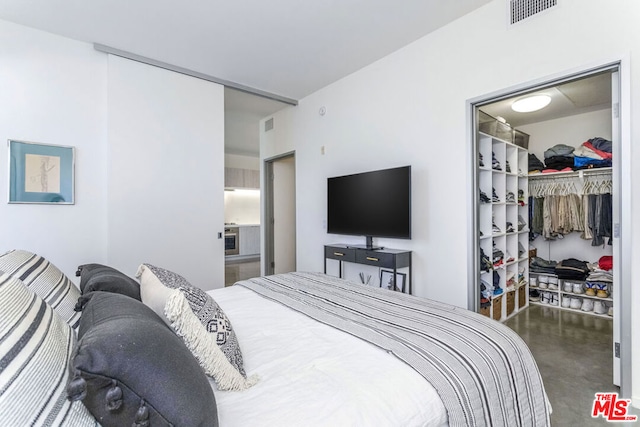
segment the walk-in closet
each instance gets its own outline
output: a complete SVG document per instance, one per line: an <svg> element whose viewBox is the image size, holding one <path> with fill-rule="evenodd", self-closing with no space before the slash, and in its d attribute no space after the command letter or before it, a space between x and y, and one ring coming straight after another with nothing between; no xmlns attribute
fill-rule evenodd
<svg viewBox="0 0 640 427"><path fill-rule="evenodd" d="M474 106L474 198L474 245L477 251L474 278L477 311L502 323L536 306L541 306L561 323L569 318L558 313L573 313L587 333L595 318L611 330L611 357L615 359L615 343L619 341L614 321L619 280L616 276L616 239L619 235L616 218L617 189L614 154L617 126L617 69L609 68L562 80ZM541 102L542 107L518 107L515 102L523 99ZM614 362L611 384L619 382L619 371Z"/></svg>

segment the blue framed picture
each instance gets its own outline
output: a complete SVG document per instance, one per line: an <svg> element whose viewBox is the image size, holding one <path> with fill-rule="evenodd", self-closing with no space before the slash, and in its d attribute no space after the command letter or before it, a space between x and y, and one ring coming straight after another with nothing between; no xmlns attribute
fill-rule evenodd
<svg viewBox="0 0 640 427"><path fill-rule="evenodd" d="M60 146L13 140L8 140L9 152L9 203L69 204L74 204L74 175L75 153L74 147Z"/></svg>

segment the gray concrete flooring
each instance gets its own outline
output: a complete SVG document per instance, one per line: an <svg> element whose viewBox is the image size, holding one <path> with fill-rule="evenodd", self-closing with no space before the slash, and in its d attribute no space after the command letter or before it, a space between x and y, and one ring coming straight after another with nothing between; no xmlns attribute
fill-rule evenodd
<svg viewBox="0 0 640 427"><path fill-rule="evenodd" d="M592 419L591 413L595 392L620 392L612 382L613 375L612 346L613 324L612 319L536 305L531 306L504 323L518 333L529 346L538 364L553 411L551 417L552 427L594 426L611 425L602 418ZM615 423L619 425L634 425L637 423Z"/></svg>
<svg viewBox="0 0 640 427"><path fill-rule="evenodd" d="M260 258L254 258L249 260L229 261L225 261L225 286L231 286L237 281L260 276Z"/></svg>

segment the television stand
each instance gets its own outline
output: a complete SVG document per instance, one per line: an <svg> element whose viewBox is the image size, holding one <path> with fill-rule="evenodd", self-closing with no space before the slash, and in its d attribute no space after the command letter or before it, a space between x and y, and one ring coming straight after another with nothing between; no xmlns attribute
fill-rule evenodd
<svg viewBox="0 0 640 427"><path fill-rule="evenodd" d="M348 248L358 249L369 250L382 250L385 248L381 246L377 247L364 245L352 245L350 244L345 246Z"/></svg>
<svg viewBox="0 0 640 427"><path fill-rule="evenodd" d="M397 269L408 267L408 276L403 290L400 283L398 286L402 292L412 294L412 274L411 261L412 253L411 251L386 248L376 249L370 249L361 246L344 244L332 244L324 246L325 255L324 262L324 272L326 275L327 269L327 259L331 259L339 261L339 277L343 279L343 263L348 262L358 264L375 266L381 269L390 269L393 273L393 277L398 277Z"/></svg>

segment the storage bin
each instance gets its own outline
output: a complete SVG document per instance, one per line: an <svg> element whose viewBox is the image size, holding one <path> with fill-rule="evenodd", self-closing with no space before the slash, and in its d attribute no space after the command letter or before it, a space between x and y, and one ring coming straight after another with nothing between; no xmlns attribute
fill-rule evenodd
<svg viewBox="0 0 640 427"><path fill-rule="evenodd" d="M490 317L490 306L485 306L487 307L481 307L480 310L480 314L481 314L487 317Z"/></svg>
<svg viewBox="0 0 640 427"><path fill-rule="evenodd" d="M506 298L506 315L508 316L514 311L515 305L515 291L511 291L513 292L508 292Z"/></svg>
<svg viewBox="0 0 640 427"><path fill-rule="evenodd" d="M524 286L518 289L518 308L521 309L526 306L527 299L527 294L526 287Z"/></svg>
<svg viewBox="0 0 640 427"><path fill-rule="evenodd" d="M497 321L501 320L502 314L502 295L501 295L497 297L495 297L492 301L493 314L492 318Z"/></svg>
<svg viewBox="0 0 640 427"><path fill-rule="evenodd" d="M513 143L523 148L528 149L529 135L523 132L516 129L514 129L513 132Z"/></svg>
<svg viewBox="0 0 640 427"><path fill-rule="evenodd" d="M534 249L529 249L529 257L530 259L536 257L537 255L537 248L532 248Z"/></svg>
<svg viewBox="0 0 640 427"><path fill-rule="evenodd" d="M512 143L513 141L513 129L507 124L501 122L480 110L478 112L478 127L479 131L495 137L507 142Z"/></svg>

